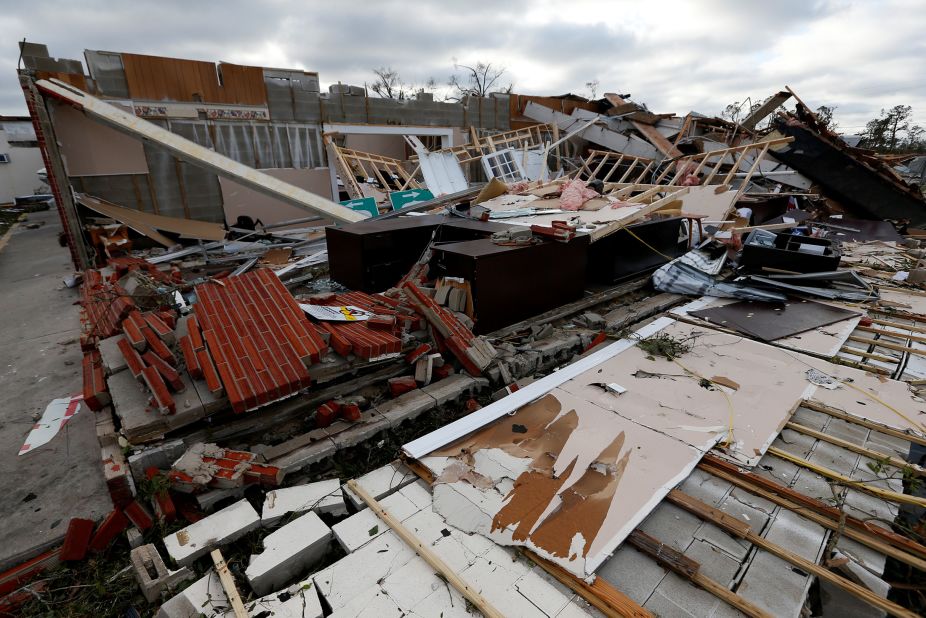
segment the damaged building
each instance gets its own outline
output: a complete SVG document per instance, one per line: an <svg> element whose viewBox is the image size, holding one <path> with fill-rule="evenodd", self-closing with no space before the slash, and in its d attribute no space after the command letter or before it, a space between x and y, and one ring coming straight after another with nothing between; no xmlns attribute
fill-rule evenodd
<svg viewBox="0 0 926 618"><path fill-rule="evenodd" d="M23 446L22 457L57 438L44 427L77 413L93 415L111 511L101 519L72 518L50 548L3 558L0 587L4 609L42 602L42 577L101 556L122 560L136 577L146 616L245 616L916 616L926 555L923 537L926 355L926 203L917 166L845 144L787 87L737 123L697 113L655 113L625 95L540 97L505 92L448 103L425 93L403 100L370 97L364 88L336 83L323 92L316 72L87 50L82 60L54 58L43 44L23 43L19 78L79 288L83 387L80 396L54 400Z"/></svg>

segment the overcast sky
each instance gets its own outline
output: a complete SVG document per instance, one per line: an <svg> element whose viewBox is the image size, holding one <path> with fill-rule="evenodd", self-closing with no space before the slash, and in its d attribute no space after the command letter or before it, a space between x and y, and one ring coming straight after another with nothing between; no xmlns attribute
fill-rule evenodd
<svg viewBox="0 0 926 618"><path fill-rule="evenodd" d="M726 104L750 97L761 99L789 84L812 107L824 104L837 107L836 118L843 133L857 132L882 109L898 104L912 105L917 123L926 126L926 4L921 0L848 1L780 0L621 1L481 0L443 0L425 5L394 0L333 2L228 0L213 2L163 0L126 2L32 0L6 4L0 18L6 42L0 57L0 114L27 113L15 76L19 39L48 44L51 56L83 59L83 49L118 51L319 71L323 86L337 81L359 85L372 80L372 68L391 65L409 82L447 81L455 62L487 61L504 66L516 93L590 95L585 83L598 79L599 91L628 93L657 112L719 114Z"/></svg>

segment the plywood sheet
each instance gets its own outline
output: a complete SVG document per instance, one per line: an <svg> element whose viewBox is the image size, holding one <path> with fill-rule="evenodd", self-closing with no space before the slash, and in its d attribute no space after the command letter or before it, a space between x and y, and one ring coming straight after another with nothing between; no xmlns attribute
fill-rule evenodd
<svg viewBox="0 0 926 618"><path fill-rule="evenodd" d="M132 174L147 174L149 170L141 142L111 128L102 125L88 118L84 114L70 106L54 104L52 108L54 127L68 175L73 177L82 176L98 176Z"/></svg>
<svg viewBox="0 0 926 618"><path fill-rule="evenodd" d="M137 232L144 234L166 246L171 246L175 243L157 232L158 230L175 234L183 238L191 238L215 241L224 239L226 234L224 227L220 224L194 220L170 217L137 211L119 206L92 196L78 194L77 198L79 203L99 213L123 223Z"/></svg>
<svg viewBox="0 0 926 618"><path fill-rule="evenodd" d="M123 53L121 55L130 97L137 100L202 101L202 102L265 106L267 101L262 68L221 63L217 66L210 62ZM223 79L220 84L219 71Z"/></svg>
<svg viewBox="0 0 926 618"><path fill-rule="evenodd" d="M829 358L836 355L860 322L862 316L857 316L835 323L825 327L774 340L770 342L776 346ZM702 297L683 306L671 310L672 314L681 317L689 316L696 320L690 313L699 309L711 307L719 307L738 302L734 299L710 297ZM849 306L826 300L826 304L837 307L849 308Z"/></svg>
<svg viewBox="0 0 926 618"><path fill-rule="evenodd" d="M699 215L706 216L707 221L718 221L725 220L728 214L733 207L737 192L729 187L724 185L690 186L688 193L680 197L682 214L695 216Z"/></svg>
<svg viewBox="0 0 926 618"><path fill-rule="evenodd" d="M763 341L772 341L822 327L861 315L858 311L851 310L803 299L791 299L783 303L771 303L756 301L739 301L719 307L705 309L688 313L693 316L723 327L747 334Z"/></svg>
<svg viewBox="0 0 926 618"><path fill-rule="evenodd" d="M232 226L240 215L245 215L266 225L308 217L306 211L251 189L220 176L219 180L226 221ZM266 174L307 191L332 199L329 169L326 167L309 169L282 168L261 170ZM325 219L310 223L313 226L331 225L332 221ZM308 224L302 224L297 227L304 227Z"/></svg>

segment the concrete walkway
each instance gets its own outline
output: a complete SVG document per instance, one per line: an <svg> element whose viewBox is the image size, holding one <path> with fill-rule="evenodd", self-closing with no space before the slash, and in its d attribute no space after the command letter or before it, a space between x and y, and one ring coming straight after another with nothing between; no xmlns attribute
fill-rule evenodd
<svg viewBox="0 0 926 618"><path fill-rule="evenodd" d="M0 537L0 570L6 569L61 542L71 517L83 517L99 520L113 508L103 478L93 413L84 407L50 443L22 456L17 454L34 422L52 399L80 393L82 386L78 309L73 303L78 299L78 290L65 288L61 280L72 272L68 252L56 242L60 224L56 210L27 214L29 223L45 222L43 226L32 231L20 223L0 255L0 391Z"/></svg>

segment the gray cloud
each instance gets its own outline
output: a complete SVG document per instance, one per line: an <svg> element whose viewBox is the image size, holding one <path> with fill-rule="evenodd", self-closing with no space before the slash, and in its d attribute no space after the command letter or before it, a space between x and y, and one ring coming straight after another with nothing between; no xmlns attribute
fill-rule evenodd
<svg viewBox="0 0 926 618"><path fill-rule="evenodd" d="M912 104L918 122L926 126L926 85L917 75L925 49L926 13L916 0L886 0L876 3L855 3L848 0L783 0L772 3L714 0L692 3L670 1L524 0L502 3L491 0L445 0L436 4L389 0L372 3L275 0L261 3L230 0L220 3L171 0L118 3L98 1L37 0L6 7L0 25L15 38L46 43L54 56L82 59L85 48L318 70L324 85L339 81L358 85L371 80L373 67L390 66L398 70L407 82L419 84L432 77L444 85L453 70L453 58L461 62L490 61L507 68L505 83L513 80L516 92L531 94L587 93L584 83L597 78L600 92L628 92L655 111L685 113L691 109L717 115L729 102L764 97L788 84L810 105L837 105L837 119L847 132L855 131L882 109L898 104ZM26 109L15 76L18 46L9 43L0 55L0 114L24 114Z"/></svg>

